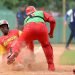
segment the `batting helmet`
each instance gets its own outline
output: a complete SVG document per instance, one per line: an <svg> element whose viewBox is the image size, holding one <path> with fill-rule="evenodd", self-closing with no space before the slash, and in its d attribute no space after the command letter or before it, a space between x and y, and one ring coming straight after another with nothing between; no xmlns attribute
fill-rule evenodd
<svg viewBox="0 0 75 75"><path fill-rule="evenodd" d="M5 25L7 25L9 28L9 25L7 21L8 20L0 20L0 26Z"/></svg>
<svg viewBox="0 0 75 75"><path fill-rule="evenodd" d="M34 6L28 6L26 9L26 14L29 15L37 10L35 8Z"/></svg>

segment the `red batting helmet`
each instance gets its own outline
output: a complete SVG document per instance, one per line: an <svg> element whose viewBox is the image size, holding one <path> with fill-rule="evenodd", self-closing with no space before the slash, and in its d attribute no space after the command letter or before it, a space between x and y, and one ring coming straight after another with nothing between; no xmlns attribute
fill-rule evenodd
<svg viewBox="0 0 75 75"><path fill-rule="evenodd" d="M28 6L26 9L26 14L29 15L37 10L35 8L34 6Z"/></svg>

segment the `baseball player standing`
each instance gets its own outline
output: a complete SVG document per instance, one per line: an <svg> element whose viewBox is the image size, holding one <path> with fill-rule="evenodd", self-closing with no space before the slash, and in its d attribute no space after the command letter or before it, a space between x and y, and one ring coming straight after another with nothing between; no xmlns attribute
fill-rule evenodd
<svg viewBox="0 0 75 75"><path fill-rule="evenodd" d="M50 36L50 38L53 38L53 36L55 25L55 23L56 25L55 20L52 15L47 13L48 12L41 11L37 11L34 6L28 6L26 9L26 13L28 16L25 20L25 25L23 31L23 32L16 43L15 47L14 45L12 52L13 50L13 53L8 60L7 63L9 64L13 63L11 62L14 58L15 59L16 56L15 55L20 52L20 48L22 43L25 42L28 48L33 52L34 52L34 47L33 42L34 40L38 40L40 42L46 57L48 65L48 70L53 71L55 70L55 68L53 60L53 49L49 41L48 35ZM45 22L49 22L50 24L50 33L48 34L48 29L47 28Z"/></svg>
<svg viewBox="0 0 75 75"><path fill-rule="evenodd" d="M71 31L71 33L68 40L66 44L66 48L69 49L69 45L74 37L75 37L75 9L72 9L68 10L65 16L65 20L64 24L67 25L67 21L69 17L70 18L69 27Z"/></svg>

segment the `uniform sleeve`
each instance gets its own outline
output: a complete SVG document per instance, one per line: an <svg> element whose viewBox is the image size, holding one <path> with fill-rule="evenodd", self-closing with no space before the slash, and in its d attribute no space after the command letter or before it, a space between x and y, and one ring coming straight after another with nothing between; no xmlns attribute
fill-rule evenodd
<svg viewBox="0 0 75 75"><path fill-rule="evenodd" d="M73 10L71 8L70 11L69 9L64 17L64 20L67 21L68 17L70 17L72 14Z"/></svg>
<svg viewBox="0 0 75 75"><path fill-rule="evenodd" d="M68 17L69 16L71 15L73 10L71 8L67 13Z"/></svg>
<svg viewBox="0 0 75 75"><path fill-rule="evenodd" d="M45 12L44 13L44 18L45 22L49 22L50 24L50 35L53 35L54 30L56 23L54 17L52 15Z"/></svg>

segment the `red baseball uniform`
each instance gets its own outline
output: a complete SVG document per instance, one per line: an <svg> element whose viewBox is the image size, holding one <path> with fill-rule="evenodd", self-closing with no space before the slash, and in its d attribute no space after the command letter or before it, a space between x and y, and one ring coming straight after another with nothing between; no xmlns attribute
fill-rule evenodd
<svg viewBox="0 0 75 75"><path fill-rule="evenodd" d="M0 44L5 47L8 52L10 48L10 46L11 48L13 44L14 46L15 41L19 36L19 31L17 30L9 30L8 35L1 36L0 39Z"/></svg>
<svg viewBox="0 0 75 75"><path fill-rule="evenodd" d="M34 40L38 40L40 42L46 57L47 61L47 62L49 66L54 65L53 60L53 50L51 44L49 43L48 30L45 23L46 22L49 22L50 24L50 31L49 35L53 35L54 30L55 26L55 19L49 14L45 12L43 12L43 19L41 17L37 16L40 14L36 13L39 14L37 15L34 17L29 17L31 18L26 20L29 22L25 23L25 25L23 31L23 32L19 38L16 44L13 48L14 53L15 52L19 52L20 50L20 49L22 42L26 41L25 42L26 44L30 49L32 51L34 51L34 47L33 42ZM41 18L41 21L43 20L45 22L41 22L40 21L39 19ZM36 12L34 12L33 15L34 16ZM33 21L37 19L38 19L37 21Z"/></svg>

